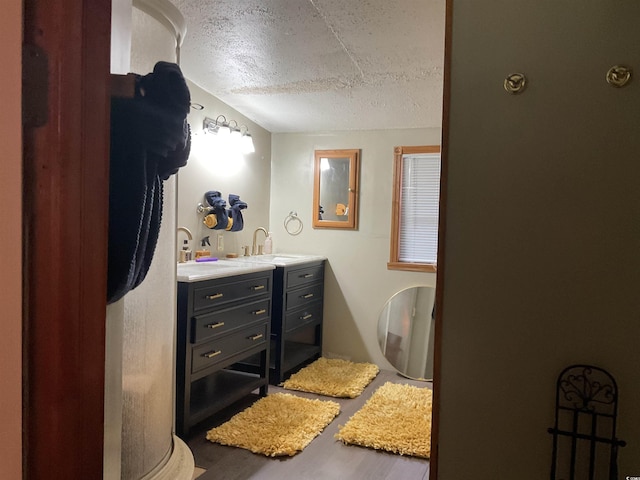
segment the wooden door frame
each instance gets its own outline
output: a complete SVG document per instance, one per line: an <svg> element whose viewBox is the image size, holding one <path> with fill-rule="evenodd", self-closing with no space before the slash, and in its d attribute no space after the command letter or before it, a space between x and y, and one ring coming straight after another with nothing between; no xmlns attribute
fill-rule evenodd
<svg viewBox="0 0 640 480"><path fill-rule="evenodd" d="M447 186L448 178L449 128L449 112L451 87L452 33L452 24L453 0L446 0L445 27L444 75L443 90L443 107L441 152L441 174L439 212L437 273L436 280L436 313L434 329L434 354L433 399L430 466L429 480L437 480L438 474L439 433L440 429L440 402L441 368L444 287L445 279L445 266L446 258L445 251L446 229Z"/></svg>
<svg viewBox="0 0 640 480"><path fill-rule="evenodd" d="M23 183L24 221L23 361L24 365L23 398L23 479L97 479L103 477L104 398L109 146L111 0L24 0L24 55L28 52L38 58L43 76L26 67L23 73L24 110L46 108L46 121L40 126L26 120L23 126L24 142L24 179Z"/></svg>
<svg viewBox="0 0 640 480"><path fill-rule="evenodd" d="M49 71L47 93L48 121L44 126L24 128L24 331L24 479L101 478L103 473L104 401L104 383L108 206L109 112L109 76L111 0L60 0L53 5L37 0L24 0L24 44L40 46L47 55ZM446 0L446 11L441 191L435 333L433 422L430 480L437 479L443 295L445 264L446 201L450 83L452 0Z"/></svg>

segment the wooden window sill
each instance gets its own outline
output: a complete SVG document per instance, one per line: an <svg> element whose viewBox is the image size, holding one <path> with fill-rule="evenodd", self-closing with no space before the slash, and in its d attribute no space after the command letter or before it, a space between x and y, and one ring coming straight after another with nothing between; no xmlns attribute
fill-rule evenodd
<svg viewBox="0 0 640 480"><path fill-rule="evenodd" d="M435 264L414 263L400 262L388 262L386 267L390 270L417 271L415 272L428 272L435 273L437 270L437 265Z"/></svg>

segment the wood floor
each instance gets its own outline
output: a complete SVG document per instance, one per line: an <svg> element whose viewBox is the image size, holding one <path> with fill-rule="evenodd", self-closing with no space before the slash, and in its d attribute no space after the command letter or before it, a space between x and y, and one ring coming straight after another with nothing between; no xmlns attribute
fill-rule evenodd
<svg viewBox="0 0 640 480"><path fill-rule="evenodd" d="M407 480L428 480L429 472L429 460L393 454L362 447L345 445L334 438L339 426L344 424L356 411L360 409L377 388L387 381L432 387L430 383L409 380L392 372L382 371L357 399L337 399L299 392L286 391L279 387L269 386L269 393L286 392L309 398L329 399L339 402L342 411L337 418L301 452L293 457L270 458L239 448L224 446L207 441L205 437L207 430L221 424L234 414L250 405L258 396L242 401L218 415L214 420L194 431L187 443L193 452L196 466L207 470L197 480L237 480L256 479L265 480L274 479L281 480L291 478L298 480L366 480L400 479Z"/></svg>

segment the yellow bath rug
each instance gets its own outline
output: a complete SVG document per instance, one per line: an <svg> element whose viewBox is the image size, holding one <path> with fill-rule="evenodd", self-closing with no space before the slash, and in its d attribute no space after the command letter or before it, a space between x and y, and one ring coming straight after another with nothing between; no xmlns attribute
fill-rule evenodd
<svg viewBox="0 0 640 480"><path fill-rule="evenodd" d="M339 404L332 401L312 400L285 393L276 393L259 399L250 407L232 417L229 421L207 432L206 438L212 442L246 449L252 452L272 457L281 456L292 456L304 449L340 412Z"/></svg>
<svg viewBox="0 0 640 480"><path fill-rule="evenodd" d="M402 455L408 455L425 458L430 458L432 407L432 393L430 389L408 385L388 382L378 388L364 406L351 417L344 426L340 426L338 432L334 437L346 444L351 444L383 450Z"/></svg>
<svg viewBox="0 0 640 480"><path fill-rule="evenodd" d="M379 368L375 364L367 363L357 363L340 359L329 359L322 357L294 374L282 384L282 388L335 397L348 398L354 398L360 395L364 389L376 376L379 372Z"/></svg>

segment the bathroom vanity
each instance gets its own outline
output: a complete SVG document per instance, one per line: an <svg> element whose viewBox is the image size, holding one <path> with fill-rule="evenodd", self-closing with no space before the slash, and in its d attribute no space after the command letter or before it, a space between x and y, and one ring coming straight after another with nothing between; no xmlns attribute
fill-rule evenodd
<svg viewBox="0 0 640 480"><path fill-rule="evenodd" d="M273 273L274 266L267 264L238 264L222 262L210 265L189 264L178 269L177 334L176 359L176 434L184 438L188 437L191 428L230 404L258 389L263 397L267 394L269 375L269 349ZM249 372L236 368L236 364L248 357L257 358L256 366Z"/></svg>
<svg viewBox="0 0 640 480"><path fill-rule="evenodd" d="M322 350L322 340L325 257L315 255L276 254L252 256L241 260L247 262L266 262L274 265L271 328L270 383L274 385L279 384L302 367L321 356ZM242 362L242 367L250 371L259 364L259 358L254 356Z"/></svg>
<svg viewBox="0 0 640 480"><path fill-rule="evenodd" d="M177 338L176 353L176 433L183 438L188 437L191 428L225 407L258 389L261 395L266 395L269 383L277 385L298 369L321 356L322 348L322 334L325 257L311 255L279 255L250 256L237 259L202 263L190 262L178 265Z"/></svg>
<svg viewBox="0 0 640 480"><path fill-rule="evenodd" d="M324 285L324 259L288 266L277 266L274 275L274 284L272 322L272 343L270 377L270 383L277 385L287 378L290 374L311 361L320 357L322 349L322 332Z"/></svg>

